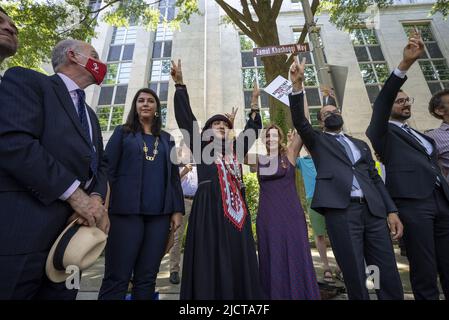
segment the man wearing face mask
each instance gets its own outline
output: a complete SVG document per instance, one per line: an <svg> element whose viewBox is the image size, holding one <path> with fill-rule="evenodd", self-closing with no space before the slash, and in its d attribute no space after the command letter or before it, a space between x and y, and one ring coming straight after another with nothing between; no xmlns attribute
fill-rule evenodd
<svg viewBox="0 0 449 320"><path fill-rule="evenodd" d="M0 89L0 181L0 293L0 299L75 299L77 290L68 290L63 283L51 283L45 273L45 263L50 248L69 221L78 218L77 223L97 227L107 233L109 228L109 220L103 204L107 189L106 161L103 152L101 131L98 120L93 110L86 104L84 90L88 86L101 83L106 73L106 65L99 61L97 52L90 44L75 40L64 40L57 44L52 53L52 63L55 75L49 76L19 67L9 69L4 75Z"/></svg>
<svg viewBox="0 0 449 320"><path fill-rule="evenodd" d="M293 123L313 159L317 171L315 191L312 202L311 208L324 215L329 236L337 262L342 272L349 299L368 300L367 277L368 270L375 268L374 279L379 281L377 288L374 282L378 299L390 299L399 300L403 299L403 290L396 263L390 235L395 239L401 238L403 228L397 214L397 210L377 172L369 147L365 142L346 135L342 132L343 120L339 110L335 106L329 105L325 106L319 111L318 118L323 131L314 130L305 115L303 85L305 60L300 64L296 58L290 69L290 77L293 84L293 92L289 97Z"/></svg>

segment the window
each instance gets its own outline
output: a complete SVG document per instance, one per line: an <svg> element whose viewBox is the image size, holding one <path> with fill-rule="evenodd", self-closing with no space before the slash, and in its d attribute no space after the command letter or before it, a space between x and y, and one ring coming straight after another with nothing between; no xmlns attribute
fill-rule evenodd
<svg viewBox="0 0 449 320"><path fill-rule="evenodd" d="M359 28L351 30L350 35L359 65L361 73L371 104L373 104L378 95L383 84L389 78L390 72L387 63L385 60L377 35L374 29Z"/></svg>
<svg viewBox="0 0 449 320"><path fill-rule="evenodd" d="M133 44L136 42L137 32L137 26L133 25L135 26L129 26L128 28L124 27L114 27L112 38L111 45L124 44Z"/></svg>
<svg viewBox="0 0 449 320"><path fill-rule="evenodd" d="M160 0L159 3L160 19L159 23L161 23L161 24L165 21L169 22L175 18L175 8L176 0Z"/></svg>
<svg viewBox="0 0 449 320"><path fill-rule="evenodd" d="M154 38L152 56L152 63L151 67L149 88L156 92L161 102L161 114L163 127L166 126L167 115L168 83L170 77L172 46L173 32L169 27L163 24L164 20L169 21L174 19L175 15L175 6L176 0L163 0L159 2L159 9L161 14L161 18L156 30Z"/></svg>
<svg viewBox="0 0 449 320"><path fill-rule="evenodd" d="M312 52L299 53L298 57L300 62L305 56L306 60L306 64L304 78L304 84L307 101L309 108L310 117L311 123L313 127L318 129L319 127L318 121L316 115L319 111L322 105L321 98L319 83L317 74L317 70L315 64ZM293 34L294 42L298 42L300 36L303 30L294 29ZM304 43L309 43L309 37L307 36ZM321 46L322 44L321 38L319 38Z"/></svg>
<svg viewBox="0 0 449 320"><path fill-rule="evenodd" d="M107 58L107 73L101 87L97 109L97 113L100 123L102 131L111 131L118 125L122 124L124 108L132 66L133 55L136 38L137 30L135 26L130 26L128 29L123 27L114 28Z"/></svg>
<svg viewBox="0 0 449 320"><path fill-rule="evenodd" d="M98 106L96 112L99 120L100 126L102 131L109 131L114 130L115 127L122 124L123 121L124 105L119 105L115 106Z"/></svg>
<svg viewBox="0 0 449 320"><path fill-rule="evenodd" d="M397 5L406 4L404 5L410 4L414 4L429 3L433 3L436 1L432 0L394 0L393 3Z"/></svg>
<svg viewBox="0 0 449 320"><path fill-rule="evenodd" d="M95 11L99 9L100 9L102 0L89 0L89 5L90 11Z"/></svg>
<svg viewBox="0 0 449 320"><path fill-rule="evenodd" d="M267 85L265 75L264 67L261 58L253 58L253 49L255 46L254 42L246 35L240 34L241 61L242 65L242 84L244 95L245 114L247 114L251 107L252 91L256 82L259 88L262 89ZM261 115L264 122L269 122L269 95L262 90L260 90L259 105L261 109Z"/></svg>
<svg viewBox="0 0 449 320"><path fill-rule="evenodd" d="M294 10L302 10L302 7L301 0L291 0L291 9Z"/></svg>
<svg viewBox="0 0 449 320"><path fill-rule="evenodd" d="M124 104L126 99L126 95L128 86L124 85L122 86L107 86L101 88L99 101L96 110L97 116L98 116L102 132L103 131L109 131L113 130L116 126L122 124L124 108Z"/></svg>
<svg viewBox="0 0 449 320"><path fill-rule="evenodd" d="M447 62L442 53L431 29L431 25L427 23L428 24L408 24L403 26L408 36L413 32L414 28L417 28L421 33L425 46L425 51L422 57L418 61L431 93L433 94L445 88L449 88L449 70Z"/></svg>

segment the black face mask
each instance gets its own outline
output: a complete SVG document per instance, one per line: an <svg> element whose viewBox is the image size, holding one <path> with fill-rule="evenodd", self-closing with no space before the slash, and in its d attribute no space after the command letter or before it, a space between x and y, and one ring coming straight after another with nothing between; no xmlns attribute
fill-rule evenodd
<svg viewBox="0 0 449 320"><path fill-rule="evenodd" d="M325 127L330 131L336 131L340 130L343 126L344 122L342 116L338 114L332 114L326 118L324 122Z"/></svg>

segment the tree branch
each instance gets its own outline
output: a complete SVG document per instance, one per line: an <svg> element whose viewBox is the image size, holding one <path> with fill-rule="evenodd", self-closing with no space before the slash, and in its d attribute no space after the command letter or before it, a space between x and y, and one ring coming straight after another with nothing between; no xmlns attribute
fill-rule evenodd
<svg viewBox="0 0 449 320"><path fill-rule="evenodd" d="M262 13L262 11L260 9L260 5L254 0L250 0L250 2L255 11L255 12L259 19Z"/></svg>
<svg viewBox="0 0 449 320"><path fill-rule="evenodd" d="M254 34L258 37L257 42L256 39L252 39L257 43L261 43L259 42L263 40L259 33L258 27L258 23L253 20L252 15L249 9L248 2L247 0L240 0L242 7L242 11L245 18L245 23L253 30Z"/></svg>
<svg viewBox="0 0 449 320"><path fill-rule="evenodd" d="M217 4L221 7L233 22L240 28L242 32L252 39L254 42L258 37L257 38L257 33L254 33L246 24L245 17L237 10L222 0L215 0Z"/></svg>
<svg viewBox="0 0 449 320"><path fill-rule="evenodd" d="M93 14L94 13L98 13L110 6L116 3L122 1L120 0L111 0L113 1L109 2L104 6L98 9L93 11L89 11L87 15Z"/></svg>
<svg viewBox="0 0 449 320"><path fill-rule="evenodd" d="M308 33L308 28L306 23L303 28L300 36L297 42L299 44L303 44L305 40ZM316 12L318 9L320 2L319 0L313 0L312 4L311 5L312 15L314 16ZM285 62L287 66L290 66L293 62L293 55L291 55Z"/></svg>
<svg viewBox="0 0 449 320"><path fill-rule="evenodd" d="M283 0L274 0L273 3L271 10L272 8L272 16L275 20L277 18L280 12L280 10L282 6Z"/></svg>

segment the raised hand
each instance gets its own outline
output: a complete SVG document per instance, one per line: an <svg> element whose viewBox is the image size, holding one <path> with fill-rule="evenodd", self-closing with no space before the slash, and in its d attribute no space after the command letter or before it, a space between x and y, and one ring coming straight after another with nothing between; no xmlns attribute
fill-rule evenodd
<svg viewBox="0 0 449 320"><path fill-rule="evenodd" d="M228 117L232 124L234 125L234 121L238 110L238 107L234 108L233 106L231 113L225 113L226 117Z"/></svg>
<svg viewBox="0 0 449 320"><path fill-rule="evenodd" d="M288 145L290 145L297 134L296 130L290 129L289 130L287 134L287 141Z"/></svg>
<svg viewBox="0 0 449 320"><path fill-rule="evenodd" d="M170 73L175 84L179 84L183 85L183 79L181 63L181 59L178 59L178 64L174 64L176 63L172 60L171 59L172 68L171 66L171 71Z"/></svg>
<svg viewBox="0 0 449 320"><path fill-rule="evenodd" d="M254 82L252 94L252 101L251 105L256 104L258 104L258 98L260 95L260 91L258 87L257 82Z"/></svg>
<svg viewBox="0 0 449 320"><path fill-rule="evenodd" d="M291 66L289 72L290 79L293 85L293 90L296 91L300 91L303 89L304 73L305 69L306 59L305 57L303 58L301 63L299 63L299 60L297 55L294 56L294 61Z"/></svg>
<svg viewBox="0 0 449 320"><path fill-rule="evenodd" d="M398 67L402 71L407 71L415 61L419 59L423 55L424 49L424 43L420 34L416 27L413 33L412 33L406 46L403 52L403 59Z"/></svg>

